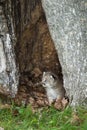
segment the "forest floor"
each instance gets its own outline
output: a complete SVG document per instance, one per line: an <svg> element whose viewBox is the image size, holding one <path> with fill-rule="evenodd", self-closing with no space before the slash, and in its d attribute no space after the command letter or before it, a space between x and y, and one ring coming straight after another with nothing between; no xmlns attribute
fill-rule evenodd
<svg viewBox="0 0 87 130"><path fill-rule="evenodd" d="M30 106L27 106L26 108L22 106L23 107L14 106L14 103L11 107L7 106L7 108L2 107L0 110L0 130L87 130L87 109L81 107L76 109L75 112L72 108L68 107L63 110L64 111L59 111L52 107L48 107L42 108L37 110L37 112L32 112L32 110Z"/></svg>

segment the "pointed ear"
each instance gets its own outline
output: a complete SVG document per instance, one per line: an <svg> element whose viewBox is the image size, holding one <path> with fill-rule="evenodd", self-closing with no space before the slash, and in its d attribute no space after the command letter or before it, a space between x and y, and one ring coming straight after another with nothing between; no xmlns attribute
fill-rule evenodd
<svg viewBox="0 0 87 130"><path fill-rule="evenodd" d="M47 74L45 73L47 72L43 72L43 75Z"/></svg>

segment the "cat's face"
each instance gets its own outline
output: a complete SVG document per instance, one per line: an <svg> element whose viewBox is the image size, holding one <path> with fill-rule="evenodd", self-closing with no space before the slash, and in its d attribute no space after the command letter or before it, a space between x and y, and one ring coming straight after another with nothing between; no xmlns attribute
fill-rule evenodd
<svg viewBox="0 0 87 130"><path fill-rule="evenodd" d="M49 72L43 72L42 81L42 83L43 87L48 88L52 88L54 85L55 80L54 79L51 73Z"/></svg>

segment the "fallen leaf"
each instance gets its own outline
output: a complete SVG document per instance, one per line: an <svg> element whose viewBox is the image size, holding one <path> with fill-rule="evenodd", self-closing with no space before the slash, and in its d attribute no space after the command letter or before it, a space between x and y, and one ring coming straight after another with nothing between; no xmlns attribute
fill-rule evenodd
<svg viewBox="0 0 87 130"><path fill-rule="evenodd" d="M67 106L69 102L68 103L68 99L64 98L60 101L62 102L63 109Z"/></svg>
<svg viewBox="0 0 87 130"><path fill-rule="evenodd" d="M12 114L14 115L12 116L18 116L19 115L19 111L17 110L18 109L14 110Z"/></svg>
<svg viewBox="0 0 87 130"><path fill-rule="evenodd" d="M57 110L62 110L63 109L63 105L62 104L61 99L57 99L59 100L56 100L54 104L54 108L59 109Z"/></svg>
<svg viewBox="0 0 87 130"><path fill-rule="evenodd" d="M11 106L8 104L0 104L0 109L10 109Z"/></svg>
<svg viewBox="0 0 87 130"><path fill-rule="evenodd" d="M71 124L75 125L79 125L82 121L76 113L74 112L72 115Z"/></svg>

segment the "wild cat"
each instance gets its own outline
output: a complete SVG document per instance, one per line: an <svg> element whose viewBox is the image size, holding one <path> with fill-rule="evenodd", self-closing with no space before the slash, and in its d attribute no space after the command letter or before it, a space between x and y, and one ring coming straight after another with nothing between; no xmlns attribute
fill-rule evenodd
<svg viewBox="0 0 87 130"><path fill-rule="evenodd" d="M63 98L65 94L65 90L62 83L58 78L56 75L51 72L43 72L42 81L42 85L45 89L47 94L48 102L49 100L49 105L51 105L55 100L62 99Z"/></svg>

